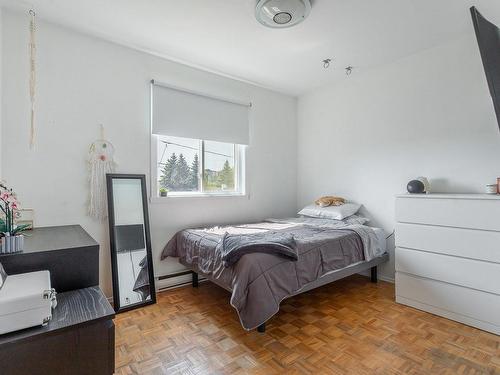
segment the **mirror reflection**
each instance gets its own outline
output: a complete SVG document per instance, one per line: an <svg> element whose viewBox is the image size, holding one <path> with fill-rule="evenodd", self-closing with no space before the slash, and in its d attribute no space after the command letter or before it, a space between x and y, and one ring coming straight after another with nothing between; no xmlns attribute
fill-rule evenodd
<svg viewBox="0 0 500 375"><path fill-rule="evenodd" d="M132 224L130 225L115 225L116 246L118 269L118 277L120 293L120 304L123 306L138 302L143 301L150 297L148 278L148 272L147 257L144 239L144 228L142 224Z"/></svg>

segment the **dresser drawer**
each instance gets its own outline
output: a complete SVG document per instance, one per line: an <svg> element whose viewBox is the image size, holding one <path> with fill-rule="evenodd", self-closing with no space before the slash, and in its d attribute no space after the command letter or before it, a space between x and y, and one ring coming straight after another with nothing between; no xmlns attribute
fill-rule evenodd
<svg viewBox="0 0 500 375"><path fill-rule="evenodd" d="M500 231L500 199L465 199L443 198L424 198L398 197L396 200L396 222L423 224L486 230Z"/></svg>
<svg viewBox="0 0 500 375"><path fill-rule="evenodd" d="M493 293L500 294L500 264L468 259L420 251L401 248L397 247L396 252L395 263L396 271L424 277Z"/></svg>
<svg viewBox="0 0 500 375"><path fill-rule="evenodd" d="M397 247L401 247L427 251L449 255L500 263L500 232L478 230L448 227L433 226L414 224L397 223L396 226L396 232L395 243Z"/></svg>
<svg viewBox="0 0 500 375"><path fill-rule="evenodd" d="M445 283L404 274L396 273L396 301L408 305L433 313L490 331L500 334L500 296L492 294Z"/></svg>

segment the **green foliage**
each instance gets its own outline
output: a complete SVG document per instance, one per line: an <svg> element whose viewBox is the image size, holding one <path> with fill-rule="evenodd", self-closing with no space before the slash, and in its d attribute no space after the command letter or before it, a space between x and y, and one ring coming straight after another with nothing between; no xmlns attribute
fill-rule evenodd
<svg viewBox="0 0 500 375"><path fill-rule="evenodd" d="M226 189L230 190L234 189L234 172L233 168L231 168L229 163L227 159L224 164L223 169L220 173L218 177L218 182L220 186Z"/></svg>
<svg viewBox="0 0 500 375"><path fill-rule="evenodd" d="M198 154L195 154L194 157L193 161L191 165L190 176L189 186L194 190L198 189L199 171L199 161Z"/></svg>
<svg viewBox="0 0 500 375"><path fill-rule="evenodd" d="M14 223L14 214L12 210L8 209L7 205L5 205L2 209L5 219L3 220L2 218L2 233L9 233L12 235L14 231L15 226Z"/></svg>
<svg viewBox="0 0 500 375"><path fill-rule="evenodd" d="M178 156L173 152L165 164L159 181L160 185L160 193L164 188L173 191L197 191L199 187L199 171L200 165L198 156L196 153L190 167L182 153ZM231 167L228 160L226 160L223 167L220 171L205 169L203 176L203 181L204 189L208 191L230 190L234 190L235 184L234 168Z"/></svg>
<svg viewBox="0 0 500 375"><path fill-rule="evenodd" d="M178 159L177 168L177 178L175 182L175 190L182 191L186 191L190 190L190 169L185 158L181 152Z"/></svg>
<svg viewBox="0 0 500 375"><path fill-rule="evenodd" d="M9 228L6 222L2 219L0 219L0 233L10 232L11 235L15 235L26 230L29 226L29 224L15 225L14 225L12 229L9 230Z"/></svg>
<svg viewBox="0 0 500 375"><path fill-rule="evenodd" d="M231 168L228 160L226 160L224 164L223 169L219 171L215 171L207 169L205 170L203 175L204 181L204 187L206 191L234 190L234 168Z"/></svg>
<svg viewBox="0 0 500 375"><path fill-rule="evenodd" d="M173 182L176 178L176 173L177 157L175 153L173 153L167 161L164 166L160 180L160 186L167 189L172 189L173 191Z"/></svg>
<svg viewBox="0 0 500 375"><path fill-rule="evenodd" d="M20 225L17 225L11 232L12 235L15 235L26 230L30 225L28 224L24 224Z"/></svg>
<svg viewBox="0 0 500 375"><path fill-rule="evenodd" d="M160 178L160 187L173 191L193 191L198 189L198 173L199 169L198 154L195 155L192 165L190 167L182 153L177 157L174 152L167 161L162 171L162 174Z"/></svg>

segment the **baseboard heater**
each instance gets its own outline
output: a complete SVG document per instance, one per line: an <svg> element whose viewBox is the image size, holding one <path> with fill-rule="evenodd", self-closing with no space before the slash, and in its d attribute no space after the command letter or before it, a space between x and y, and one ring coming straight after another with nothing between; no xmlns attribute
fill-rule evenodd
<svg viewBox="0 0 500 375"><path fill-rule="evenodd" d="M158 292L188 285L192 284L192 271L186 270L187 271L182 271L170 274L157 277L157 284L156 282ZM200 277L199 282L207 281L207 279Z"/></svg>

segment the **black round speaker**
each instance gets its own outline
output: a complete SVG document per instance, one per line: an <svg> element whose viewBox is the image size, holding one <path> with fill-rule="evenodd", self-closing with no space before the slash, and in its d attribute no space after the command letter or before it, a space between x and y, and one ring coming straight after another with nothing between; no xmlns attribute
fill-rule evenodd
<svg viewBox="0 0 500 375"><path fill-rule="evenodd" d="M407 191L412 194L421 194L425 192L425 186L423 182L418 180L411 180L407 185Z"/></svg>

